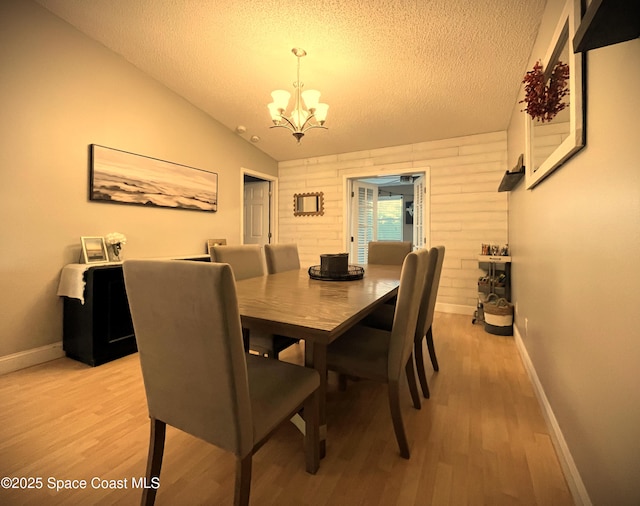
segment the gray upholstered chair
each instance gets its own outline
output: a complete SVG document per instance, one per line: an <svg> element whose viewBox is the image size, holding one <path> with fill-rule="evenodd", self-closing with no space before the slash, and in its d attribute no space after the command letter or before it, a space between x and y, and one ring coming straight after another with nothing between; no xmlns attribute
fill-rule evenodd
<svg viewBox="0 0 640 506"><path fill-rule="evenodd" d="M368 258L367 262L371 264L396 265L402 265L404 258L412 251L412 243L408 241L372 241L368 243ZM397 297L393 297L385 303L392 306L396 304Z"/></svg>
<svg viewBox="0 0 640 506"><path fill-rule="evenodd" d="M255 244L248 244L244 245L213 245L210 249L211 262L227 263L231 265L236 281L266 275L262 246Z"/></svg>
<svg viewBox="0 0 640 506"><path fill-rule="evenodd" d="M445 251L445 246L438 246L430 249L428 267L426 272L424 288L421 298L414 343L414 354L417 372L424 398L429 398L430 394L425 369L422 343L425 338L433 367L435 371L439 370L433 339L432 327L438 290ZM373 313L363 320L363 324L372 327L385 330L391 329L394 315L393 308L388 306L381 306Z"/></svg>
<svg viewBox="0 0 640 506"><path fill-rule="evenodd" d="M445 247L443 245L435 247L437 258L429 297L428 310L423 327L428 329L425 334L426 338L426 342L432 365L435 371L439 371L439 367L437 359L434 345L432 328L435 310L436 301L438 292L445 253ZM424 376L424 363L422 357L422 347L420 341L420 356L416 355L416 362L420 361L418 367L418 371L425 397L428 397L428 387L426 387L426 376ZM422 371L422 377L420 377L420 371Z"/></svg>
<svg viewBox="0 0 640 506"><path fill-rule="evenodd" d="M296 270L300 269L300 263L297 245L295 244L265 244L265 253L267 269L269 274L292 270Z"/></svg>
<svg viewBox="0 0 640 506"><path fill-rule="evenodd" d="M300 269L300 263L298 251L296 244L265 244L265 256L268 274ZM278 359L280 352L294 344L299 343L299 339L278 335L271 336L257 336L251 340L251 344L260 354Z"/></svg>
<svg viewBox="0 0 640 506"><path fill-rule="evenodd" d="M401 265L405 257L412 251L412 243L408 241L372 241L368 243L368 258L367 262L372 264Z"/></svg>
<svg viewBox="0 0 640 506"><path fill-rule="evenodd" d="M316 370L247 354L243 350L240 319L235 282L231 268L228 264L150 260L127 260L123 265L125 282L139 353L151 425L151 434L146 472L147 484L159 479L162 462L167 424L232 453L237 457L234 505L247 505L249 501L252 463L252 456L280 423L286 421L303 406L306 423L305 447L307 472L315 473L319 466L318 389L321 380ZM143 504L154 504L157 490L150 488L143 491Z"/></svg>
<svg viewBox="0 0 640 506"><path fill-rule="evenodd" d="M265 275L265 261L261 245L227 245L213 245L211 249L211 261L231 264L236 281ZM276 336L255 330L250 332L244 328L243 333L246 346L250 350L267 357L277 359L280 352L299 340L282 336Z"/></svg>
<svg viewBox="0 0 640 506"><path fill-rule="evenodd" d="M209 253L211 258L211 262L228 263L232 268L234 276L236 281L265 275L264 259L261 245L233 245L229 246L221 244L213 244L209 249ZM243 340L246 352L251 349L251 338L249 329L243 328ZM254 332L254 341L268 340L270 336ZM262 354L261 350L253 350Z"/></svg>
<svg viewBox="0 0 640 506"><path fill-rule="evenodd" d="M420 409L420 401L415 378L412 351L420 298L422 292L429 254L427 250L418 250L407 255L403 263L397 303L395 307L396 314L392 329L388 331L359 325L348 331L328 346L327 367L345 377L358 377L386 383L388 387L389 403L393 425L401 456L408 459L410 454L402 417L399 399L400 395L399 385L403 375L406 375L415 409Z"/></svg>

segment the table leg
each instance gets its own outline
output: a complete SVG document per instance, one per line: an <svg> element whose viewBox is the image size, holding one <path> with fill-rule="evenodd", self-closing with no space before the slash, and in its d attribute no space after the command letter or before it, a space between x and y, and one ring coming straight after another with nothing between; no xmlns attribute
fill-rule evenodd
<svg viewBox="0 0 640 506"><path fill-rule="evenodd" d="M320 458L326 457L326 437L327 431L326 408L327 376L327 346L316 342L305 341L305 366L314 368L320 373L320 381L319 394L320 400L319 413L320 435Z"/></svg>

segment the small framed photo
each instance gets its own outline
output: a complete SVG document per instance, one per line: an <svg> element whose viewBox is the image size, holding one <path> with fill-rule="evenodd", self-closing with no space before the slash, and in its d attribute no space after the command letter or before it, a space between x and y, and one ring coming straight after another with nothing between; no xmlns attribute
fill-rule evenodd
<svg viewBox="0 0 640 506"><path fill-rule="evenodd" d="M207 252L210 256L211 254L211 248L214 246L221 245L225 245L227 244L226 239L208 239L207 242Z"/></svg>
<svg viewBox="0 0 640 506"><path fill-rule="evenodd" d="M90 237L85 236L81 237L82 253L82 257L83 263L93 263L108 262L109 260L105 242L103 237Z"/></svg>

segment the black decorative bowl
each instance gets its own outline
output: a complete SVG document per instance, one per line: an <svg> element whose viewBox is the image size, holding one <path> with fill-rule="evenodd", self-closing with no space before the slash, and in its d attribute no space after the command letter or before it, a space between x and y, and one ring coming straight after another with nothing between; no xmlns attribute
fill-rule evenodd
<svg viewBox="0 0 640 506"><path fill-rule="evenodd" d="M320 265L310 266L308 271L309 275L312 279L332 281L348 281L362 279L364 275L364 267L353 265L349 265L347 271L343 272L328 272L322 269Z"/></svg>

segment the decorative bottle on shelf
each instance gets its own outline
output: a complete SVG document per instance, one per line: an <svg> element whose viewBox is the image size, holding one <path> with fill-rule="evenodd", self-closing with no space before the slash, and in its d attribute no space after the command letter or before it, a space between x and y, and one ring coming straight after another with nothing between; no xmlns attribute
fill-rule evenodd
<svg viewBox="0 0 640 506"><path fill-rule="evenodd" d="M111 261L117 262L121 261L120 254L122 247L127 242L126 236L120 233L109 233L105 238L106 243L110 246L111 254L112 258Z"/></svg>
<svg viewBox="0 0 640 506"><path fill-rule="evenodd" d="M122 248L121 243L116 243L111 245L112 250L113 254L113 261L117 262L121 260L120 258L120 254L121 248Z"/></svg>

